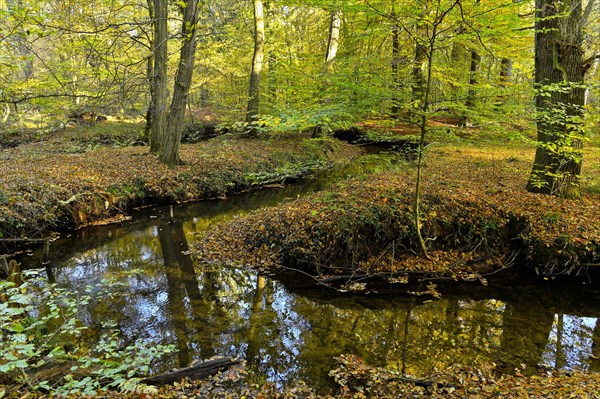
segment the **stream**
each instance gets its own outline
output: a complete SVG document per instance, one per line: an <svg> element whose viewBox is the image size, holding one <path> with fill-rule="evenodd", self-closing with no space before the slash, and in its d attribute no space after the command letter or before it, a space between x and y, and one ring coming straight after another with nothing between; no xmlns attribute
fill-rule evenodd
<svg viewBox="0 0 600 399"><path fill-rule="evenodd" d="M302 277L288 278L284 282L261 276L245 268L195 265L186 251L200 233L215 224L256 209L291 200L312 191L322 190L334 181L382 167L364 160L356 166L300 183L232 196L225 200L204 201L174 207L175 221L169 224L169 207L149 208L134 212L132 222L79 229L51 244L50 263L44 270L50 280L65 288L92 295L94 301L82 311L82 319L90 328L90 339L98 339L110 319L127 343L140 339L152 344L174 344L179 351L156 366L155 372L188 366L192 361L218 355L245 358L256 381L268 380L280 384L300 379L322 390L333 386L328 371L336 367L335 356L352 353L362 357L371 365L391 367L412 375L426 377L435 370L442 370L457 364L472 367L495 363L502 372L534 373L541 368L600 370L600 290L589 285L539 280L521 276L517 279L499 276L487 287L473 285L449 287L440 299L403 295L391 289L379 294L357 295L339 293L327 288L300 288ZM37 268L41 263L41 249L20 260L25 268ZM99 289L101 281L113 281L107 288Z"/></svg>

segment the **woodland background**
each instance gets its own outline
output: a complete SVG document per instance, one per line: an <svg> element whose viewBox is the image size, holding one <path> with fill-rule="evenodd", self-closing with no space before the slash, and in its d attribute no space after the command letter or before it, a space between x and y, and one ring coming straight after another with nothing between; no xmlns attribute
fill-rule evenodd
<svg viewBox="0 0 600 399"><path fill-rule="evenodd" d="M264 18L263 59L259 98L261 126L277 132L293 132L321 125L328 131L366 119L410 116L416 107L427 61L422 45L432 37L426 22L428 13L451 5L438 1L418 2L367 0L335 1L266 1L261 4ZM63 126L73 117L145 117L150 99L154 51L153 2L131 0L55 1L1 0L0 7L0 79L1 129L22 132L31 128L39 138ZM474 125L505 136L516 126L526 130L534 120L534 4L530 1L478 1L462 1L440 24L432 66L431 115L450 115L463 124ZM251 66L255 41L255 5L250 1L206 1L198 4L197 47L188 105L193 117L231 123L247 120ZM584 57L589 60L586 95L589 131L596 137L598 66L598 6L591 0L583 4ZM185 2L168 2L168 36L181 39L180 25ZM168 40L168 95L172 92L181 40Z"/></svg>

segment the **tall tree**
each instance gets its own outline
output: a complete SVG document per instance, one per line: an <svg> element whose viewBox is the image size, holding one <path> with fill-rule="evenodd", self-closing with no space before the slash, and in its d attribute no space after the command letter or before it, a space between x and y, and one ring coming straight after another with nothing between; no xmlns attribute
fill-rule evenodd
<svg viewBox="0 0 600 399"><path fill-rule="evenodd" d="M341 22L341 12L337 10L333 10L330 15L329 31L327 45L325 55L325 64L321 86L321 93L325 94L327 93L329 84L327 75L331 74L334 70L334 64L336 59L339 46ZM325 127L318 123L313 129L312 133L312 137L315 138L324 136L325 132ZM322 98L319 100L324 104L328 99Z"/></svg>
<svg viewBox="0 0 600 399"><path fill-rule="evenodd" d="M470 53L469 83L469 86L466 100L464 105L470 110L475 109L477 98L476 87L478 83L477 78L478 72L480 68L481 58L480 54L475 50L471 50ZM472 123L469 120L468 115L463 115L461 123L463 126L467 126Z"/></svg>
<svg viewBox="0 0 600 399"><path fill-rule="evenodd" d="M329 34L325 60L327 69L331 69L336 58L339 45L340 32L341 22L340 12L335 10L331 12Z"/></svg>
<svg viewBox="0 0 600 399"><path fill-rule="evenodd" d="M579 178L582 160L581 137L583 118L585 68L583 59L582 8L582 0L536 0L535 59L535 70L538 143L533 167L527 187L529 191L568 197L579 196Z"/></svg>
<svg viewBox="0 0 600 399"><path fill-rule="evenodd" d="M150 15L153 21L154 30L153 45L154 62L151 94L152 98L150 102L152 112L150 134L151 132L150 145L150 151L158 153L165 134L168 108L167 107L168 96L167 85L167 60L168 26L167 22L168 14L168 0L154 0L150 8Z"/></svg>
<svg viewBox="0 0 600 399"><path fill-rule="evenodd" d="M181 140L183 128L183 120L193 74L197 40L197 34L198 12L199 0L180 1L183 17L181 28L181 37L182 43L177 73L175 78L173 95L168 114L166 134L163 141L160 152L160 160L170 166L179 162L179 147Z"/></svg>
<svg viewBox="0 0 600 399"><path fill-rule="evenodd" d="M152 123L154 112L155 91L154 80L154 46L153 33L149 40L149 48L152 50L146 60L146 75L149 86L149 101L146 112L145 118L146 120L143 137L146 141L151 143L150 138L151 140ZM150 19L154 27L154 13L153 0L146 0Z"/></svg>
<svg viewBox="0 0 600 399"><path fill-rule="evenodd" d="M254 50L251 69L248 100L246 116L246 122L250 123L256 120L259 111L260 80L262 71L264 54L265 26L264 28L264 13L262 0L253 0L254 12Z"/></svg>
<svg viewBox="0 0 600 399"><path fill-rule="evenodd" d="M392 59L391 63L392 81L391 112L391 116L396 119L399 115L399 100L398 96L400 88L399 68L400 60L400 27L395 20L397 16L394 9L392 9L391 17L392 21Z"/></svg>
<svg viewBox="0 0 600 399"><path fill-rule="evenodd" d="M417 237L424 256L429 258L425 240L421 231L421 193L423 166L425 146L425 141L428 130L430 107L432 88L432 77L434 57L438 49L438 42L442 25L453 9L460 4L460 0L455 0L449 3L444 7L439 1L429 17L430 19L426 26L427 34L416 40L416 55L415 59L422 58L426 63L426 76L420 70L420 98L418 99L419 137L416 162L417 170L415 185L415 191L413 213L413 222ZM424 41L422 37L426 38ZM415 68L419 66L418 63Z"/></svg>

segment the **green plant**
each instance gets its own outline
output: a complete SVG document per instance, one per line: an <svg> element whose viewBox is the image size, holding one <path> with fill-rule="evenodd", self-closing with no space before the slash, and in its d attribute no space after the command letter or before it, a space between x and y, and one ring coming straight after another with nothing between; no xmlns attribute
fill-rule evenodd
<svg viewBox="0 0 600 399"><path fill-rule="evenodd" d="M0 205L6 205L10 202L9 201L7 194L2 190L0 190Z"/></svg>
<svg viewBox="0 0 600 399"><path fill-rule="evenodd" d="M92 292L96 295L106 295L105 286L118 283L107 281L103 287L88 287L84 296L48 283L42 279L26 275L28 279L20 285L6 281L0 281L0 322L2 333L0 340L0 371L13 389L25 386L30 390L42 389L60 395L78 394L83 395L93 395L108 389L132 390L146 387L140 385L138 376L148 372L151 364L158 358L175 350L172 345L152 345L139 341L123 348L119 333L112 322L105 323L103 333L98 343L89 347L83 344L71 349L71 344L88 329L78 315L93 301ZM60 380L38 379L34 370L66 361L71 365Z"/></svg>
<svg viewBox="0 0 600 399"><path fill-rule="evenodd" d="M554 212L547 212L547 213L543 215L543 221L548 225L556 225L562 218L561 214Z"/></svg>

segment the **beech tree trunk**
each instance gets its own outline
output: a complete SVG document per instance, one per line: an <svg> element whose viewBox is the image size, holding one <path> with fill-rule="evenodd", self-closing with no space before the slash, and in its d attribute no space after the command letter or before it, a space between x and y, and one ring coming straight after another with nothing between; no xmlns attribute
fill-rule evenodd
<svg viewBox="0 0 600 399"><path fill-rule="evenodd" d="M152 53L147 57L146 64L146 76L149 86L149 92L150 96L145 117L146 120L143 137L145 141L150 142L151 138L152 120L154 112L155 91L154 82L154 58ZM154 21L154 13L153 0L147 0L147 5L151 22ZM150 43L150 48L153 49L155 41L153 37Z"/></svg>
<svg viewBox="0 0 600 399"><path fill-rule="evenodd" d="M394 22L392 26L392 60L391 67L393 87L392 86L391 107L391 115L394 119L398 117L400 108L398 94L400 90L399 70L400 56L400 26L395 21L397 17L396 13L392 11L392 19Z"/></svg>
<svg viewBox="0 0 600 399"><path fill-rule="evenodd" d="M160 159L164 164L173 165L180 162L179 155L179 147L182 135L185 110L191 85L195 59L199 0L190 0L185 3L183 10L183 18L181 32L183 44L180 51L180 59L174 85L173 96L167 119L167 130L163 145L161 146Z"/></svg>
<svg viewBox="0 0 600 399"><path fill-rule="evenodd" d="M478 72L480 68L481 57L477 51L473 50L469 52L470 56L469 83L468 90L465 105L468 110L471 110L475 108L477 100L476 88L477 84L477 78ZM460 123L463 126L469 126L472 124L469 117L469 111L466 111L461 118Z"/></svg>
<svg viewBox="0 0 600 399"><path fill-rule="evenodd" d="M501 60L500 73L500 83L503 87L507 86L507 85L510 80L512 76L513 61L509 58L502 58Z"/></svg>
<svg viewBox="0 0 600 399"><path fill-rule="evenodd" d="M254 23L255 27L254 36L254 51L250 76L249 95L246 117L246 122L250 123L256 120L259 112L260 79L263 65L264 51L265 28L264 27L264 13L262 0L254 0Z"/></svg>
<svg viewBox="0 0 600 399"><path fill-rule="evenodd" d="M412 72L412 81L413 79L412 91L413 101L421 103L423 100L425 82L425 78L423 70L423 65L426 59L426 55L425 48L421 43L416 43L414 61L414 66Z"/></svg>
<svg viewBox="0 0 600 399"><path fill-rule="evenodd" d="M326 54L326 61L327 69L329 70L333 67L333 63L336 57L339 45L340 31L341 24L340 11L332 11L331 16L328 42Z"/></svg>
<svg viewBox="0 0 600 399"><path fill-rule="evenodd" d="M460 83L463 79L467 56L467 50L463 42L458 38L467 30L462 26L457 29L456 38L453 42L451 51L452 77L453 80L450 85L451 87L451 93L450 95L451 101L458 103L460 99L461 84Z"/></svg>
<svg viewBox="0 0 600 399"><path fill-rule="evenodd" d="M333 71L339 45L341 21L341 13L338 11L332 11L330 17L329 32L327 46L325 54L325 66L324 77L322 84L321 93L327 93L328 82L327 79L327 75ZM313 128L312 133L313 138L323 137L325 134L325 130L322 125L318 125ZM327 102L327 98L321 98L321 102L323 103Z"/></svg>
<svg viewBox="0 0 600 399"><path fill-rule="evenodd" d="M469 88L467 98L465 104L470 109L474 108L476 104L476 95L475 88L477 84L477 74L480 68L481 57L478 52L473 50L470 52L471 58L470 63Z"/></svg>
<svg viewBox="0 0 600 399"><path fill-rule="evenodd" d="M536 102L537 116L538 145L533 167L527 187L529 191L567 197L576 197L580 195L579 186L582 156L582 144L580 139L585 92L584 83L585 68L583 64L582 5L582 0L536 0L535 63L535 80L537 87Z"/></svg>
<svg viewBox="0 0 600 399"><path fill-rule="evenodd" d="M168 31L167 23L168 11L167 6L169 0L153 0L150 9L150 15L153 21L154 29L153 48L154 58L153 75L152 80L153 88L151 92L152 99L150 103L151 107L150 148L151 152L158 153L165 135L167 115L167 101L168 97L167 88L167 53Z"/></svg>

